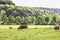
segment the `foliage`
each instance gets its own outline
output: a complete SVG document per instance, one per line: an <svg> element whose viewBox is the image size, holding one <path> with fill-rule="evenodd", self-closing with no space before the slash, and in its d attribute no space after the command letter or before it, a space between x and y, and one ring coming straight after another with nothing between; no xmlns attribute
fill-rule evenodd
<svg viewBox="0 0 60 40"><path fill-rule="evenodd" d="M37 21L36 19L36 24L41 24L43 20L42 17L43 16L38 16Z"/></svg>
<svg viewBox="0 0 60 40"><path fill-rule="evenodd" d="M57 17L56 15L52 17L52 20L55 24L58 20L58 15Z"/></svg>
<svg viewBox="0 0 60 40"><path fill-rule="evenodd" d="M16 18L16 23L19 24L21 23L21 18L22 17L18 16Z"/></svg>
<svg viewBox="0 0 60 40"><path fill-rule="evenodd" d="M10 16L9 19L9 21L14 23L15 21L15 17L14 16Z"/></svg>
<svg viewBox="0 0 60 40"><path fill-rule="evenodd" d="M45 22L48 24L50 21L50 17L48 16L46 17L45 18Z"/></svg>
<svg viewBox="0 0 60 40"><path fill-rule="evenodd" d="M9 27L9 29L14 29L11 27Z"/></svg>
<svg viewBox="0 0 60 40"><path fill-rule="evenodd" d="M9 5L13 4L14 6L14 3L10 0L0 0L0 4L9 4Z"/></svg>
<svg viewBox="0 0 60 40"><path fill-rule="evenodd" d="M17 6L10 0L0 0L0 16L2 20L0 23L2 24L19 24L23 22L30 24L46 24L44 23L48 24L49 23L50 25L49 20L51 22L52 21L57 22L57 20L58 18L52 16L55 15L53 16L58 16L59 18L59 16L49 11L41 9L33 8L35 7L30 7L24 6L26 7L21 6ZM51 17L51 21L50 19ZM48 16L50 17L47 17ZM46 17L46 18L45 19L45 17ZM1 22L2 22L3 23L1 23Z"/></svg>

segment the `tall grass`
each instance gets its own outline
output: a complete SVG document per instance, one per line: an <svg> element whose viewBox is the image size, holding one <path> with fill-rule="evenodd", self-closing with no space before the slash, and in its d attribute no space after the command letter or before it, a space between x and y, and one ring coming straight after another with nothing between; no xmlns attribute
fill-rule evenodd
<svg viewBox="0 0 60 40"><path fill-rule="evenodd" d="M18 32L17 28L13 29L9 30L11 29L5 28L0 28L0 40L60 40L60 31L55 31L54 29L46 28L33 29L27 29L19 30Z"/></svg>

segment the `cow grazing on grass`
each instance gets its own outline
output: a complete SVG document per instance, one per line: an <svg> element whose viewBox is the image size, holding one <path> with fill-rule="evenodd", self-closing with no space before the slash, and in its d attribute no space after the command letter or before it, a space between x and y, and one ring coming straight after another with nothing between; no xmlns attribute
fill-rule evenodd
<svg viewBox="0 0 60 40"><path fill-rule="evenodd" d="M27 29L28 28L27 24L23 24L17 28L19 29L17 30L22 29Z"/></svg>
<svg viewBox="0 0 60 40"><path fill-rule="evenodd" d="M55 31L56 30L59 30L60 28L60 24L59 26L58 24L54 26Z"/></svg>

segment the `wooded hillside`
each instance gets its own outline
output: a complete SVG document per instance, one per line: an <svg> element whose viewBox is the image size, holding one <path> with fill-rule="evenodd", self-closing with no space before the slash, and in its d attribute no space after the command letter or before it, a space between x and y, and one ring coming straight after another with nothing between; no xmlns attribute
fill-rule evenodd
<svg viewBox="0 0 60 40"><path fill-rule="evenodd" d="M50 24L59 23L60 22L59 18L60 20L59 15L53 13L47 10L44 10L31 7L26 7L28 6L25 7L21 6L17 6L10 0L0 0L0 24L10 25L13 24L11 25L15 24L19 24L18 25L22 23L23 21L23 23L32 24Z"/></svg>

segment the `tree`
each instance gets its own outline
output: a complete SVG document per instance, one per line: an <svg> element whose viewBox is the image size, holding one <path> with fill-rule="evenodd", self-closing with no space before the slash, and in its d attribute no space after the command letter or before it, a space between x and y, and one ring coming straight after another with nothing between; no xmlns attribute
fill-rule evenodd
<svg viewBox="0 0 60 40"><path fill-rule="evenodd" d="M45 17L45 22L48 24L50 21L50 17L48 16Z"/></svg>
<svg viewBox="0 0 60 40"><path fill-rule="evenodd" d="M15 17L13 16L9 16L9 21L13 23L15 22Z"/></svg>
<svg viewBox="0 0 60 40"><path fill-rule="evenodd" d="M27 24L31 22L31 17L29 16L30 17L26 17L24 18L23 16L21 23L24 22L22 23L27 23Z"/></svg>
<svg viewBox="0 0 60 40"><path fill-rule="evenodd" d="M31 20L31 16L28 16L28 22L30 25L32 21Z"/></svg>
<svg viewBox="0 0 60 40"><path fill-rule="evenodd" d="M58 15L57 17L56 15L52 17L53 24L54 22L55 24L58 20Z"/></svg>
<svg viewBox="0 0 60 40"><path fill-rule="evenodd" d="M16 16L16 23L19 24L21 23L21 17L20 16Z"/></svg>
<svg viewBox="0 0 60 40"><path fill-rule="evenodd" d="M0 4L4 4L15 5L11 0L0 0Z"/></svg>
<svg viewBox="0 0 60 40"><path fill-rule="evenodd" d="M5 15L2 20L3 20L3 23L1 24L7 24L8 22L8 17Z"/></svg>
<svg viewBox="0 0 60 40"><path fill-rule="evenodd" d="M5 10L1 10L0 14L5 14L7 12Z"/></svg>
<svg viewBox="0 0 60 40"><path fill-rule="evenodd" d="M37 17L31 16L31 20L32 24L35 24L36 18Z"/></svg>
<svg viewBox="0 0 60 40"><path fill-rule="evenodd" d="M0 17L0 25L3 21L2 20L2 17Z"/></svg>
<svg viewBox="0 0 60 40"><path fill-rule="evenodd" d="M29 18L27 17L25 17L24 20L25 23L28 23Z"/></svg>
<svg viewBox="0 0 60 40"><path fill-rule="evenodd" d="M36 24L42 24L43 21L42 16L38 16L37 21L36 19Z"/></svg>

